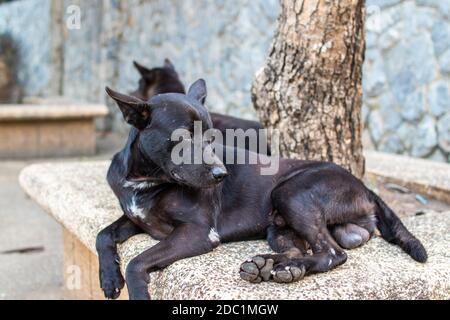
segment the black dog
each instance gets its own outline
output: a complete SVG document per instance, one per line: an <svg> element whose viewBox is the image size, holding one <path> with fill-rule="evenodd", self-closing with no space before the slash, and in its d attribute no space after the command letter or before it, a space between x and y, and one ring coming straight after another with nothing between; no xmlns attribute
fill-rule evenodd
<svg viewBox="0 0 450 320"><path fill-rule="evenodd" d="M135 61L133 63L141 77L138 83L138 89L130 93L133 96L145 101L157 94L166 93L185 93L185 88L180 80L173 64L169 59L164 59L164 66L149 69Z"/></svg>
<svg viewBox="0 0 450 320"><path fill-rule="evenodd" d="M141 78L138 85L138 89L129 94L147 102L154 95L165 93L185 93L185 89L183 84L180 80L174 66L170 60L166 58L163 67L158 67L150 69L134 61L134 65L140 74ZM245 131L251 129L258 131L264 127L258 122L239 118L212 112L211 111L210 116L212 121L213 127L221 131L224 137L226 137L226 129L241 129ZM270 155L270 147L260 148L259 135L255 143L256 147L253 151ZM226 144L234 147L236 143L233 137L229 139L233 141L224 140ZM243 147L250 150L250 143L247 138ZM261 143L267 144L267 138L263 136L264 142Z"/></svg>
<svg viewBox="0 0 450 320"><path fill-rule="evenodd" d="M153 97L147 102L106 89L108 94L116 101L126 121L132 126L126 146L115 156L109 169L107 178L123 209L125 215L100 232L97 239L97 247L100 263L100 278L101 286L107 298L117 298L125 282L120 272L116 245L139 233L147 233L161 242L131 260L126 269L125 278L131 299L148 299L149 272L163 268L178 260L209 252L221 243L266 238L276 254L259 255L241 265L241 277L252 282L268 281L287 282L297 281L307 274L328 271L345 262L347 257L343 248L351 249L368 241L377 226L385 240L398 245L417 261L426 262L427 256L424 247L404 226L396 215L377 195L366 188L363 183L344 169L332 163L323 162L280 159L279 172L272 176L259 174L266 156L253 154L261 160L258 164L246 165L223 164L219 157L207 150L212 150L208 140L202 141L202 149L215 159L211 164L187 164L175 165L171 159L171 152L175 144L171 139L172 131L181 128L191 130L194 121L202 121L204 131L212 127L211 119L203 103L206 97L206 87L203 80L198 80L190 88L187 95L177 93L161 94ZM252 154L247 150L227 147L225 152ZM184 142L192 144L188 136ZM313 254L307 253L308 245Z"/></svg>

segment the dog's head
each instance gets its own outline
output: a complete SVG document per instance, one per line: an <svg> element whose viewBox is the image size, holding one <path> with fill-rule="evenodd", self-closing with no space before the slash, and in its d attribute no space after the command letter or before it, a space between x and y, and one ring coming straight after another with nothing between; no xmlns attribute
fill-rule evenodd
<svg viewBox="0 0 450 320"><path fill-rule="evenodd" d="M182 84L176 71L173 65L169 59L165 59L163 66L150 69L134 61L134 65L141 76L137 90L131 93L131 95L145 101L149 100L153 96L158 94L171 92L178 93L185 93L184 85Z"/></svg>
<svg viewBox="0 0 450 320"><path fill-rule="evenodd" d="M148 159L159 167L170 180L176 183L198 188L211 187L221 182L227 174L224 164L214 152L210 141L205 137L204 132L212 128L212 123L208 112L204 104L206 97L206 85L203 79L199 79L191 86L187 94L173 93L160 94L153 97L147 102L135 97L124 95L107 88L107 92L116 102L123 115L124 119L138 130L137 142L138 147L144 158ZM190 161L180 163L173 160L174 154L179 155L180 150ZM210 161L195 162L194 159L198 154L199 147L203 156L209 157ZM202 133L196 130L194 138L194 122L201 123ZM178 141L172 141L174 132L183 132ZM180 145L191 147L180 149Z"/></svg>

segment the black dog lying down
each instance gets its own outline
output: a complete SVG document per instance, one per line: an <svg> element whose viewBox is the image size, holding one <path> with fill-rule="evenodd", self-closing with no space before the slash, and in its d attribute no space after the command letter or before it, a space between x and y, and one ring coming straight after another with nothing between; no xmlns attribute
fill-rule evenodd
<svg viewBox="0 0 450 320"><path fill-rule="evenodd" d="M120 202L125 215L99 233L97 240L97 247L100 263L100 278L101 286L107 298L117 298L125 282L120 272L116 245L139 233L146 233L161 241L133 259L126 268L125 277L131 299L148 299L149 272L163 268L178 260L208 252L225 242L267 238L270 246L276 253L257 256L242 264L240 273L243 279L253 282L267 281L288 282L296 281L308 274L328 271L345 262L347 257L343 248L352 249L367 242L377 226L385 240L398 245L414 259L424 263L428 256L421 243L408 231L390 208L374 193L366 188L362 182L337 165L325 162L280 159L279 172L272 176L259 174L265 155L256 155L261 161L257 164L225 164L213 153L208 141L202 141L202 149L215 159L211 164L186 164L176 165L170 160L174 144L170 139L173 131L180 128L191 130L194 121L201 121L204 131L212 126L208 112L203 105L206 95L206 87L203 80L199 80L191 86L187 95L177 93L159 94L147 102L106 89L108 94L116 101L126 121L132 126L125 148L114 157L107 176L109 183ZM227 147L226 152L250 154L247 150ZM193 143L189 136L185 142ZM309 247L313 254L306 252Z"/></svg>
<svg viewBox="0 0 450 320"><path fill-rule="evenodd" d="M137 90L129 94L145 101L147 101L155 95L165 93L185 93L185 89L183 83L181 82L173 64L169 59L165 59L163 66L150 69L134 61L134 65L141 76ZM212 121L213 127L222 132L225 138L226 129L241 129L245 131L249 129L258 130L263 129L262 125L258 122L239 118L212 112L209 113ZM260 149L259 138L256 142L256 149L251 151L260 152L266 154L270 154L270 148ZM225 143L231 146L235 145L234 138L232 142L226 139ZM250 145L248 141L246 141L245 148L250 150ZM264 143L267 144L267 140L264 136Z"/></svg>

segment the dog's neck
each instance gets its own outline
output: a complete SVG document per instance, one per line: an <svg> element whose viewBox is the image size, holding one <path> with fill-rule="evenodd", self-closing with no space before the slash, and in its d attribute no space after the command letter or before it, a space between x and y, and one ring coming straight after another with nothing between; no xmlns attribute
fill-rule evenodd
<svg viewBox="0 0 450 320"><path fill-rule="evenodd" d="M145 155L139 147L139 135L138 133L134 141L131 145L130 148L128 164L128 172L126 180L129 184L150 184L155 185L163 183L168 182L167 178L164 174L160 167L159 167Z"/></svg>

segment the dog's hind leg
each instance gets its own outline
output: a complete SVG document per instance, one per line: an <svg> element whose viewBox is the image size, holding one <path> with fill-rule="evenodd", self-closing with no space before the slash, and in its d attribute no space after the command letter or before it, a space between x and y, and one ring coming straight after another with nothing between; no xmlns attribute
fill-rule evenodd
<svg viewBox="0 0 450 320"><path fill-rule="evenodd" d="M267 238L269 245L277 254L271 254L259 255L248 260L241 265L240 270L240 274L241 278L250 282L257 283L263 281L268 281L272 279L278 282L292 282L300 280L305 275L305 269L296 267L290 268L276 272L273 271L274 264L287 263L290 259L301 257L307 252L307 246L306 242L299 238L292 229L286 227L284 220L281 216L276 215L274 219L274 223L268 227Z"/></svg>
<svg viewBox="0 0 450 320"><path fill-rule="evenodd" d="M343 249L338 245L328 230L324 217L319 207L315 206L313 202L308 202L311 198L306 193L305 197L300 197L291 201L284 201L279 204L279 209L290 226L300 238L305 239L310 246L312 251L312 255L306 255L302 257L295 257L286 263L284 262L274 266L274 272L295 266L299 268L304 267L307 275L309 274L328 271L345 262L347 258L347 256Z"/></svg>
<svg viewBox="0 0 450 320"><path fill-rule="evenodd" d="M333 239L326 227L324 227L313 240L309 239L313 255L304 254L301 249L295 246L288 248L281 253L273 254L265 254L256 256L242 264L240 275L242 279L255 283L271 280L282 283L287 283L297 281L301 279L308 274L328 271L345 262L347 258L346 254Z"/></svg>
<svg viewBox="0 0 450 320"><path fill-rule="evenodd" d="M124 286L125 282L120 270L119 257L117 253L117 244L122 243L134 235L144 232L124 215L116 221L101 231L98 235L96 241L96 247L99 259L99 269L100 285L106 298L111 299L115 299L120 295L120 291Z"/></svg>
<svg viewBox="0 0 450 320"><path fill-rule="evenodd" d="M294 277L291 276L285 271L300 270L302 275L328 271L345 262L347 258L346 254L333 238L328 229L321 207L317 204L315 196L307 190L303 191L300 190L290 198L286 199L289 189L287 191L281 188L273 192L272 197L275 207L286 223L286 228L292 230L298 238L306 240L312 251L312 255L305 255L300 249L293 255L289 256L286 254L272 256L273 264L271 272L273 280L280 282L289 282L294 281ZM256 264L268 260L266 255L260 255L251 260ZM293 186L289 186L289 181L284 186L293 190Z"/></svg>
<svg viewBox="0 0 450 320"><path fill-rule="evenodd" d="M326 228L325 228L316 239L310 243L313 253L312 255L306 255L302 257L295 257L287 262L283 262L274 265L273 272L278 272L287 268L295 267L305 269L305 275L328 271L346 262L347 257L346 253L338 246Z"/></svg>

